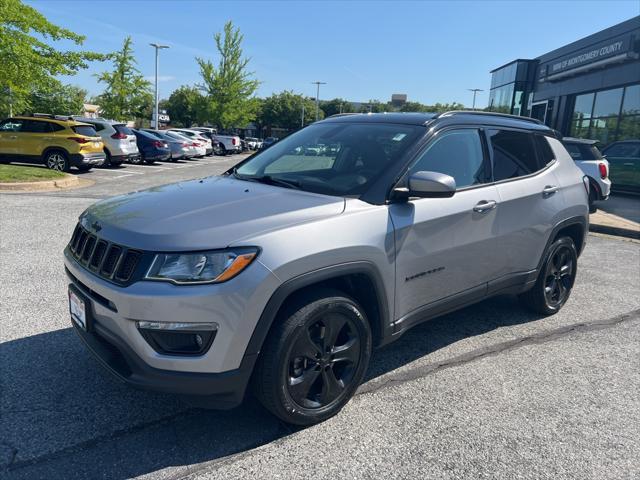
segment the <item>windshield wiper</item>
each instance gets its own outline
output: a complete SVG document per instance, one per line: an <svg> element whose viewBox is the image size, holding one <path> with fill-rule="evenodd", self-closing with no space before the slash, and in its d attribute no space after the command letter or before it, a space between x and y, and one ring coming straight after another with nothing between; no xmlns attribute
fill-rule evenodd
<svg viewBox="0 0 640 480"><path fill-rule="evenodd" d="M237 167L232 170L231 174L235 178L240 180L251 181L273 185L280 186L287 188L297 189L301 189L301 186L299 182L292 180L287 180L269 175L255 176L249 176L238 173Z"/></svg>

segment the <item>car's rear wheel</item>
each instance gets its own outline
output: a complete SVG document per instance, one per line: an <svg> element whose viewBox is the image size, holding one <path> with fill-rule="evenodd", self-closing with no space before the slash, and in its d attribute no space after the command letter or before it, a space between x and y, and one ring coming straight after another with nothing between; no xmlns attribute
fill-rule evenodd
<svg viewBox="0 0 640 480"><path fill-rule="evenodd" d="M362 308L352 299L335 290L321 289L303 296L287 307L268 337L254 374L253 384L257 396L264 406L283 421L299 425L309 425L320 422L336 414L350 400L365 375L371 354L372 338L369 324Z"/></svg>
<svg viewBox="0 0 640 480"><path fill-rule="evenodd" d="M219 143L215 143L213 147L213 154L217 156L225 155L224 154L223 149Z"/></svg>
<svg viewBox="0 0 640 480"><path fill-rule="evenodd" d="M64 172L68 172L70 169L70 164L68 159L65 153L61 151L55 151L48 152L45 156L45 163L47 168L58 171Z"/></svg>
<svg viewBox="0 0 640 480"><path fill-rule="evenodd" d="M574 284L577 271L577 251L573 240L569 237L560 237L553 242L547 250L544 263L534 286L528 291L520 295L521 302L530 309L544 315L551 315L557 313L569 298Z"/></svg>

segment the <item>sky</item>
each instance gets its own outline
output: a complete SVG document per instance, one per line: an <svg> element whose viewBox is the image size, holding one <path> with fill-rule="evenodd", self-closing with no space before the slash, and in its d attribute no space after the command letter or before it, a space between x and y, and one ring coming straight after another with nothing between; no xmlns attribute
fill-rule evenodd
<svg viewBox="0 0 640 480"><path fill-rule="evenodd" d="M222 30L226 21L231 20L244 34L244 52L251 60L249 66L261 83L257 95L262 97L288 89L314 98L317 88L310 82L323 81L320 99L341 97L351 101L366 102L372 99L388 101L393 93L406 93L409 100L428 104L458 102L470 106L472 97L471 88L480 88L476 106L487 105L491 69L518 58L532 58L640 14L639 1L446 1L270 1L90 0L30 0L25 2L36 8L52 22L87 37L82 48L105 53L118 50L127 35L131 35L139 69L150 81L154 80L154 50L148 43L157 42L171 46L160 53L159 82L160 98L166 98L177 86L198 84L200 80L196 56L218 61L213 35ZM90 68L63 80L87 89L92 96L103 91L93 75L109 68L108 64L93 63ZM62 47L76 48L63 42Z"/></svg>

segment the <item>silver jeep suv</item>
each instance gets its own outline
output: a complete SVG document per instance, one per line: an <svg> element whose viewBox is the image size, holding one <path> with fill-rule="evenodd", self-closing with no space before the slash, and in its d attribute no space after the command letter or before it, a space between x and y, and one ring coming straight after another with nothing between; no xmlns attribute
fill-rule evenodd
<svg viewBox="0 0 640 480"><path fill-rule="evenodd" d="M475 112L453 112L441 114L360 114L335 116L302 129L218 176L163 186L102 201L83 212L65 253L72 323L82 340L108 370L132 386L181 394L199 403L225 409L240 404L249 386L266 408L288 423L308 425L335 415L351 398L366 373L372 349L395 340L414 325L498 294L518 294L525 305L542 315L555 314L569 298L576 274L578 256L585 246L588 217L588 182L551 129L531 119ZM304 155L309 146L318 146L318 155Z"/></svg>

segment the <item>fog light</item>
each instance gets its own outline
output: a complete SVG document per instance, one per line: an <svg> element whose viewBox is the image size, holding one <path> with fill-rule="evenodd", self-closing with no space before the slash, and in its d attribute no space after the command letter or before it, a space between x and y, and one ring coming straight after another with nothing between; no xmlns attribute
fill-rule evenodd
<svg viewBox="0 0 640 480"><path fill-rule="evenodd" d="M212 322L206 323L162 322L138 321L137 326L142 336L156 352L163 354L174 355L202 355L209 349L217 333L218 325Z"/></svg>

